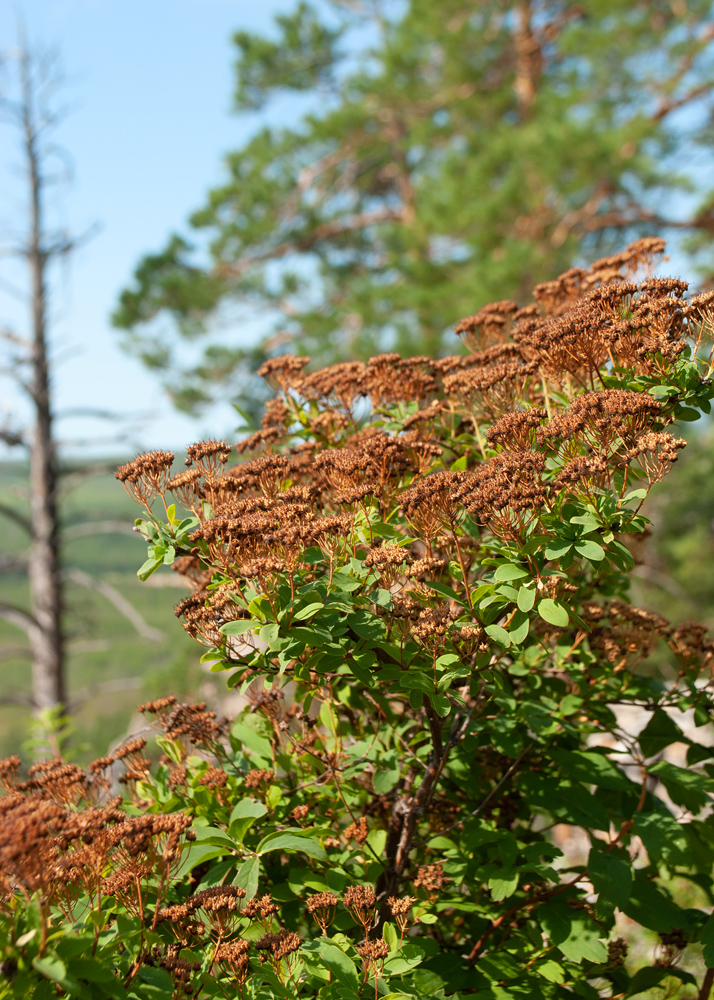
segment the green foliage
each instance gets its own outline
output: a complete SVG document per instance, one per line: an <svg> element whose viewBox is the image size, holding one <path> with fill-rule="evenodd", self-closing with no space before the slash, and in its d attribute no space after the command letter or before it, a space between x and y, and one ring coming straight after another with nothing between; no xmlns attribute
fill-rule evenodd
<svg viewBox="0 0 714 1000"><path fill-rule="evenodd" d="M710 153L712 131L700 125L712 84L711 0L628 4L615 0L471 3L466 0L415 0L393 5L334 2L313 9L304 3L277 18L273 37L237 33L236 108L264 108L276 97L311 98L306 112L297 104L295 124L263 128L225 159L225 179L190 218L191 239L172 237L165 250L142 259L113 316L131 350L160 373L178 405L194 410L209 400L260 395L251 378L256 354L273 355L289 342L322 363L369 355L384 349L435 356L452 344L452 319L494 298L524 296L533 284L569 266L577 256L609 251L633 233L664 232L671 221L702 236L696 250L710 274L711 205L701 177L688 174L683 149ZM186 370L180 339L224 329L236 306L278 316L273 329L251 350L222 334L210 339L204 363ZM691 211L675 218L660 208L691 187Z"/></svg>
<svg viewBox="0 0 714 1000"><path fill-rule="evenodd" d="M286 356L266 364L263 374L279 389L262 430L237 446L246 459L226 472L228 446L204 441L188 449L188 470L170 478L173 455L154 451L121 468L118 476L146 508L140 523L153 562L171 560L200 587L176 608L187 632L207 648L203 658L243 702L233 722L170 698L142 707L155 721L163 760L152 775L138 739L81 772L57 760L19 779L19 760L4 760L0 868L4 878L0 922L5 978L0 997L204 997L432 1000L473 995L495 1000L639 995L654 988L699 989L698 947L711 968L714 845L708 813L714 793L712 750L697 730L712 718L712 641L692 622L679 627L628 602L632 539L648 528L640 509L650 487L671 470L682 444L666 430L683 408L708 411L714 391L709 341L712 295L685 302L679 281L623 282L657 247L650 241L578 276L537 291L537 307L518 314L502 301L461 325L475 352L438 361L389 355L307 373L305 359ZM654 951L630 962L621 932L625 919L657 936ZM654 649L669 658L676 681L655 680L643 667ZM107 799L120 762L134 795L123 807ZM674 890L685 879L696 889L695 897Z"/></svg>
<svg viewBox="0 0 714 1000"><path fill-rule="evenodd" d="M276 42L241 30L233 37L240 54L236 66L237 85L235 96L236 110L257 110L263 107L273 91L284 89L296 91L308 91L333 84L333 69L339 57L336 51L336 44L342 33L321 23L315 9L301 1L293 14L276 16L275 23L280 35Z"/></svg>

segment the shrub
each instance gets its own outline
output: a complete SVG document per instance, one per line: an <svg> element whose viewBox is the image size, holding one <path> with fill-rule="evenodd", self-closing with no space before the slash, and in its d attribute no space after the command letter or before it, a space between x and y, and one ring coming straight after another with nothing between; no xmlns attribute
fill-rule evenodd
<svg viewBox="0 0 714 1000"><path fill-rule="evenodd" d="M237 446L244 460L226 469L231 449L217 441L190 446L186 471L172 475L172 454L143 455L116 473L147 513L136 522L150 545L140 576L172 563L195 587L175 610L187 632L207 648L203 660L245 701L232 724L197 705L177 706L170 697L149 705L164 756L153 778L138 742L91 766L89 776L57 761L18 779L18 760L3 764L9 794L2 800L6 995L110 997L386 998L634 996L657 985L695 987L706 997L714 959L714 918L710 918L714 835L706 817L714 787L714 750L694 737L711 718L713 644L695 622L678 626L628 603L628 575L648 520L639 512L648 489L670 471L683 444L665 428L710 410L712 293L686 300L684 281L635 277L663 248L653 239L536 288L532 305L497 302L458 324L471 354L435 360L388 355L308 373L305 358L274 358L261 371L277 391L259 430ZM625 929L639 925L660 937L643 968L628 959ZM127 761L132 803L108 799L116 756ZM641 666L656 649L669 651L670 673L662 680Z"/></svg>

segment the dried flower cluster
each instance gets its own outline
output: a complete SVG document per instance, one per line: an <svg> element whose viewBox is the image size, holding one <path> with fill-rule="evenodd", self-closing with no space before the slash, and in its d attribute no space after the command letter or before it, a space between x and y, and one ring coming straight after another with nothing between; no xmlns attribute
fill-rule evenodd
<svg viewBox="0 0 714 1000"><path fill-rule="evenodd" d="M247 596L252 587L269 593L282 577L309 579L316 549L332 564L359 553L359 525L399 505L404 520L395 537L373 541L364 559L385 589L407 601L421 593L422 580L437 579L451 560L460 563L464 582L477 583L480 573L477 540L484 531L508 542L522 542L535 530L548 535L548 521L569 500L591 502L605 489L624 495L629 488L649 487L667 475L685 442L664 429L677 415L672 396L646 392L647 381L671 376L685 351L700 352L712 323L712 295L685 297L686 283L673 279L634 280L637 272L651 267L664 248L660 240L646 239L585 269L575 269L534 289L534 302L519 309L513 302L495 302L456 326L473 353L436 360L384 354L366 363L345 363L307 374L308 359L289 356L268 360L260 372L281 393L266 410L262 430L237 448L245 460L226 468L230 452L225 442L203 441L187 449L188 472L166 478L172 456L154 452L122 467L117 475L144 505L168 494L197 519L176 569L200 587L179 604L176 612L190 635L209 647L233 651L255 648L252 630L236 631L240 641L225 640L231 623L250 619ZM398 613L419 642L432 641L450 631L448 613L433 607L422 614ZM463 468L444 469L444 440L458 433ZM609 372L625 368L644 383L637 391L609 385ZM391 430L384 429L383 413L409 406ZM364 418L366 400L371 407L372 420ZM704 381L712 365L704 361Z"/></svg>
<svg viewBox="0 0 714 1000"><path fill-rule="evenodd" d="M231 724L205 705L158 699L143 706L164 756L154 775L142 740L129 740L86 772L60 760L21 773L16 758L1 763L2 809L21 836L7 854L9 906L26 906L34 891L78 914L96 892L122 949L98 934L96 948L140 997L144 976L169 977L176 999L202 991L213 997L460 996L635 995L669 975L692 979L689 942L703 941L705 960L712 964L710 914L669 892L681 876L709 886L714 853L708 818L713 793L712 749L697 736L714 709L714 644L702 625L672 622L629 603L629 575L648 529L646 493L673 469L684 443L671 425L711 409L714 293L688 297L685 282L651 276L662 241L648 240L535 288L530 303L493 302L457 325L468 352L441 359L386 354L311 372L307 357L272 357L261 371L276 392L257 431L232 450L223 440L194 443L180 472L164 452L138 457L117 475L147 512L137 523L149 546L141 577L172 563L190 591L175 610L185 630L202 645L213 675L223 670L245 706ZM617 914L661 934L646 975L633 972ZM8 949L22 974L38 958L17 924ZM129 813L111 798L119 770L133 791ZM198 838L187 852L177 816L192 820ZM18 845L36 844L30 865Z"/></svg>

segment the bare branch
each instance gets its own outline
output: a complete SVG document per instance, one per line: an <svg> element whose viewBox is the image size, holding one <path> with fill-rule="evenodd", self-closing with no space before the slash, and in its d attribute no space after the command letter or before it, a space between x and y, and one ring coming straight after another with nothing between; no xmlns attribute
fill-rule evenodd
<svg viewBox="0 0 714 1000"><path fill-rule="evenodd" d="M0 707L12 705L21 705L30 709L32 709L36 706L30 694L15 693L4 695L5 696L0 696Z"/></svg>
<svg viewBox="0 0 714 1000"><path fill-rule="evenodd" d="M12 557L0 555L0 573L7 573L26 572L29 561L27 555Z"/></svg>
<svg viewBox="0 0 714 1000"><path fill-rule="evenodd" d="M69 568L64 571L65 578L77 584L99 593L113 605L132 625L136 631L141 637L153 642L158 642L165 638L164 633L146 623L140 613L116 589L105 581L100 580L77 568Z"/></svg>
<svg viewBox="0 0 714 1000"><path fill-rule="evenodd" d="M632 571L632 575L640 578L646 583L664 590L678 600L689 600L689 594L670 576L666 573L660 571L646 564L638 564Z"/></svg>
<svg viewBox="0 0 714 1000"><path fill-rule="evenodd" d="M140 676L135 677L119 678L88 686L77 691L72 695L70 709L72 711L76 711L89 699L122 692L140 690L144 682L144 678Z"/></svg>
<svg viewBox="0 0 714 1000"><path fill-rule="evenodd" d="M80 524L69 527L64 530L63 535L64 539L74 539L99 534L133 534L133 529L131 525L125 522L119 521L99 521L99 522Z"/></svg>
<svg viewBox="0 0 714 1000"><path fill-rule="evenodd" d="M23 436L20 432L12 431L8 429L0 428L0 440L9 447L26 447L27 443Z"/></svg>
<svg viewBox="0 0 714 1000"><path fill-rule="evenodd" d="M58 411L55 414L56 419L65 419L81 417L91 417L96 419L113 420L121 419L123 415L115 411L105 410L100 408L86 407L72 407L74 408Z"/></svg>
<svg viewBox="0 0 714 1000"><path fill-rule="evenodd" d="M0 649L0 661L15 658L15 657L20 658L27 659L31 658L31 652L29 648L25 646L5 646Z"/></svg>
<svg viewBox="0 0 714 1000"><path fill-rule="evenodd" d="M669 99L663 100L653 117L654 121L658 122L664 119L668 115L680 109L704 96L712 91L711 83L706 83L692 89L677 99Z"/></svg>
<svg viewBox="0 0 714 1000"><path fill-rule="evenodd" d="M18 335L8 328L2 327L0 330L0 338L24 349L29 350L31 347L31 343L29 340Z"/></svg>
<svg viewBox="0 0 714 1000"><path fill-rule="evenodd" d="M117 467L116 463L99 463L94 465L78 468L67 467L59 470L59 475L64 481L64 489L70 489L82 482L87 478L98 475L102 475L115 472Z"/></svg>
<svg viewBox="0 0 714 1000"><path fill-rule="evenodd" d="M318 225L309 235L293 241L287 241L263 252L246 258L233 264L224 263L218 266L216 273L222 277L238 276L259 262L280 258L294 252L303 252L309 250L322 240L351 231L356 231L381 222L390 221L404 222L405 208L400 206L399 209L384 207L343 219L338 219Z"/></svg>
<svg viewBox="0 0 714 1000"><path fill-rule="evenodd" d="M0 516L4 516L19 526L31 537L32 535L32 526L29 519L7 504L0 503Z"/></svg>
<svg viewBox="0 0 714 1000"><path fill-rule="evenodd" d="M26 611L13 605L2 603L0 606L0 618L19 628L29 635L36 632L39 626L33 616Z"/></svg>

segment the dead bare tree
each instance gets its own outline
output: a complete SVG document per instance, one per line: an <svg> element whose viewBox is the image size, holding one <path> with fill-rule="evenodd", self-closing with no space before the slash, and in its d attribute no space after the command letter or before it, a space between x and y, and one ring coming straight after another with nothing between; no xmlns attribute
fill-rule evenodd
<svg viewBox="0 0 714 1000"><path fill-rule="evenodd" d="M53 269L92 235L92 230L76 238L53 224L51 186L60 178L67 159L53 138L67 110L60 103L63 80L56 51L35 49L22 38L19 47L1 63L7 82L7 93L0 93L0 119L14 130L20 151L20 175L24 188L24 202L19 213L25 224L0 250L0 255L21 271L19 293L25 307L27 336L0 324L0 341L5 343L5 365L0 367L0 373L11 378L27 399L27 419L0 419L0 441L10 448L24 450L29 464L29 502L26 510L0 502L0 518L11 521L26 535L30 546L26 556L0 559L0 569L27 570L30 594L28 608L0 602L0 617L26 633L32 665L32 696L14 694L2 699L0 703L28 703L35 713L76 704L77 697L70 697L66 684L67 637L63 623L66 586L87 587L110 602L144 640L159 642L164 635L146 623L140 613L112 586L75 567L63 565L62 539L109 532L126 532L127 525L103 520L63 529L60 497L77 479L108 470L101 466L74 467L71 463L60 464L56 424L63 415L54 411L52 389L52 366L49 342ZM76 407L70 414L116 420L118 415ZM0 277L0 291L8 284Z"/></svg>
<svg viewBox="0 0 714 1000"><path fill-rule="evenodd" d="M9 604L0 604L0 617L26 631L32 659L32 706L37 711L67 704L65 673L65 637L63 631L63 577L60 554L60 528L58 498L60 477L55 432L48 344L50 271L57 262L67 258L77 246L79 241L50 225L47 208L48 192L56 176L52 172L60 152L54 143L54 132L66 113L58 102L62 81L57 54L54 50L34 50L21 38L18 49L5 58L3 68L9 80L8 92L0 100L0 115L15 130L21 155L21 175L25 186L24 230L14 237L2 256L14 258L24 270L29 336L20 336L10 329L0 329L0 335L13 354L6 372L10 372L30 403L28 426L21 429L8 423L0 429L0 440L10 447L24 447L29 461L29 509L23 514L4 504L0 512L26 531L30 542L27 564L31 604L28 610Z"/></svg>
<svg viewBox="0 0 714 1000"><path fill-rule="evenodd" d="M48 226L46 209L47 191L51 182L50 165L57 153L50 140L64 113L56 104L61 81L56 55L52 52L35 53L24 43L4 65L11 78L11 93L0 101L2 117L16 129L22 157L22 174L26 188L26 223L25 230L9 249L9 254L20 260L26 271L29 305L29 337L19 337L10 330L2 330L3 339L16 350L12 363L17 382L24 390L30 404L30 425L25 431L9 426L0 429L0 437L8 446L25 446L29 457L30 503L26 517L6 509L2 512L27 528L31 539L28 564L30 610L0 604L0 616L25 630L31 647L33 706L37 711L66 703L64 635L62 625L62 584L58 503L58 463L54 431L48 347L48 296L50 267L75 249L76 241Z"/></svg>

